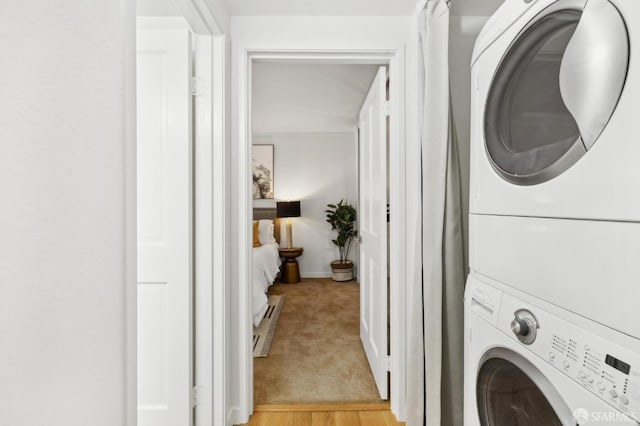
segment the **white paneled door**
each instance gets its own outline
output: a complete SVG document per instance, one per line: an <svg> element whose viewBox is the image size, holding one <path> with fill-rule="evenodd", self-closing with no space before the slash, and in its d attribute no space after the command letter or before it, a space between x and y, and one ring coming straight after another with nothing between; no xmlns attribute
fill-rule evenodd
<svg viewBox="0 0 640 426"><path fill-rule="evenodd" d="M360 335L381 399L388 399L388 351L387 344L388 338L387 321L387 224L386 217L387 195L387 114L386 87L387 75L385 67L381 67L360 112L359 120L359 230L361 241L359 245L360 305Z"/></svg>
<svg viewBox="0 0 640 426"><path fill-rule="evenodd" d="M191 158L191 37L188 29L137 30L137 157L138 315L138 426L187 426L192 424L191 390L192 386L192 339L191 192L192 173Z"/></svg>

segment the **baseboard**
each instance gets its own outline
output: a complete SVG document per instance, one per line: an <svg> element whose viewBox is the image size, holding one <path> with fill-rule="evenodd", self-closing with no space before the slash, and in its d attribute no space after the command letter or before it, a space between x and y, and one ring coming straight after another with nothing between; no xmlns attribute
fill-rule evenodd
<svg viewBox="0 0 640 426"><path fill-rule="evenodd" d="M382 402L360 403L340 403L318 404L285 404L281 405L275 404L257 404L254 408L254 412L307 412L330 411L386 411L390 409L390 405L388 401Z"/></svg>
<svg viewBox="0 0 640 426"><path fill-rule="evenodd" d="M239 419L240 415L240 411L238 407L231 407L228 411L227 415L226 424L228 426L232 426L236 424L242 424L247 422L245 421L241 421L241 419Z"/></svg>
<svg viewBox="0 0 640 426"><path fill-rule="evenodd" d="M303 272L305 273L301 273L301 278L331 278L331 273L329 272Z"/></svg>

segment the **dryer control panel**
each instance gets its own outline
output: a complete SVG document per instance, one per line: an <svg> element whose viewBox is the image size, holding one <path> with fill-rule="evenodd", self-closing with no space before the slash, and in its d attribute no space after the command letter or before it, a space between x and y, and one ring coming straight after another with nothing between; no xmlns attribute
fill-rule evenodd
<svg viewBox="0 0 640 426"><path fill-rule="evenodd" d="M534 343L526 347L561 372L616 409L640 423L640 354L575 325L543 310L529 305L524 305L517 299L504 294L502 302L503 308L499 322L501 328L512 321L513 313L523 308L532 312L538 320L537 338ZM513 333L508 333L514 338Z"/></svg>

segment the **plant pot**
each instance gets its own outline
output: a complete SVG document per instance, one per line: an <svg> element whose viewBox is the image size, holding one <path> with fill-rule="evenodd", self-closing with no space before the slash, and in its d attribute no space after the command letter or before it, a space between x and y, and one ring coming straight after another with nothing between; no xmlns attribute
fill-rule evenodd
<svg viewBox="0 0 640 426"><path fill-rule="evenodd" d="M332 280L339 282L349 281L353 280L353 262L349 260L342 262L337 260L332 262L331 261L332 275Z"/></svg>

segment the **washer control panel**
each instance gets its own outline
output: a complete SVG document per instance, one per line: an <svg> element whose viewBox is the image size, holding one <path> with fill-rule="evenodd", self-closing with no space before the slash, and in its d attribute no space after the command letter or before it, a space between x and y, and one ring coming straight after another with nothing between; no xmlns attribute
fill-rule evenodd
<svg viewBox="0 0 640 426"><path fill-rule="evenodd" d="M546 357L547 362L614 407L640 422L640 358L637 354L633 354L622 348L597 336L590 336L583 331L582 333L575 332L570 334L555 332L551 334L545 345L547 350Z"/></svg>
<svg viewBox="0 0 640 426"><path fill-rule="evenodd" d="M640 354L595 334L578 327L564 319L532 306L525 306L513 297L503 295L503 305L498 322L505 332L515 338L511 328L514 313L526 310L537 318L537 337L534 343L525 346L558 370L613 407L640 423Z"/></svg>

